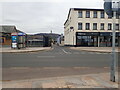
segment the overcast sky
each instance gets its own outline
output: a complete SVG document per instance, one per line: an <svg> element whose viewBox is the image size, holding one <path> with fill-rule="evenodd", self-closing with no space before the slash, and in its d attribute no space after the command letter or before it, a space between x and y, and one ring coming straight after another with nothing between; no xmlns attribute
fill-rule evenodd
<svg viewBox="0 0 120 90"><path fill-rule="evenodd" d="M2 14L0 14L0 18L1 16L2 15L2 22L2 24L0 20L0 24L9 25L15 25L17 28L18 29L27 33L49 33L52 29L53 33L59 33L59 34L63 33L64 29L64 22L66 21L68 14L69 9L72 8L103 8L103 0L29 0L29 3L28 0L24 0L24 2L23 2L20 0L5 0L0 3L0 11Z"/></svg>

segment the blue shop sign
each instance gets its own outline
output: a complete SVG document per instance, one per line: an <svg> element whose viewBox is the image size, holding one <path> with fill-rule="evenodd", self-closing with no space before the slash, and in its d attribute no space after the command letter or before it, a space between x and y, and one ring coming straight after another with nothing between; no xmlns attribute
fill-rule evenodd
<svg viewBox="0 0 120 90"><path fill-rule="evenodd" d="M18 36L25 36L27 34L23 33L18 33Z"/></svg>
<svg viewBox="0 0 120 90"><path fill-rule="evenodd" d="M15 43L17 42L17 36L12 36L12 42Z"/></svg>

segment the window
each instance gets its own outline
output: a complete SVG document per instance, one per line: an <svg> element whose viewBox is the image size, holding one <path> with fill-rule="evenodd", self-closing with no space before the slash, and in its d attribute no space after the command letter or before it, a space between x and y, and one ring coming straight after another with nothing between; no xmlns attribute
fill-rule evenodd
<svg viewBox="0 0 120 90"><path fill-rule="evenodd" d="M112 24L110 23L108 23L108 30L112 30Z"/></svg>
<svg viewBox="0 0 120 90"><path fill-rule="evenodd" d="M104 11L101 11L101 18L104 18L105 16Z"/></svg>
<svg viewBox="0 0 120 90"><path fill-rule="evenodd" d="M86 11L86 18L90 18L90 11Z"/></svg>
<svg viewBox="0 0 120 90"><path fill-rule="evenodd" d="M112 16L108 15L108 19L112 19Z"/></svg>
<svg viewBox="0 0 120 90"><path fill-rule="evenodd" d="M82 30L82 23L78 23L78 30Z"/></svg>
<svg viewBox="0 0 120 90"><path fill-rule="evenodd" d="M117 12L116 17L116 19L119 19L119 14Z"/></svg>
<svg viewBox="0 0 120 90"><path fill-rule="evenodd" d="M90 30L90 23L86 23L86 30Z"/></svg>
<svg viewBox="0 0 120 90"><path fill-rule="evenodd" d="M82 11L79 11L78 14L78 18L82 18L83 16Z"/></svg>
<svg viewBox="0 0 120 90"><path fill-rule="evenodd" d="M101 30L104 30L104 23L101 23Z"/></svg>
<svg viewBox="0 0 120 90"><path fill-rule="evenodd" d="M97 18L97 11L94 11L93 14L93 18Z"/></svg>
<svg viewBox="0 0 120 90"><path fill-rule="evenodd" d="M97 23L93 23L93 30L97 30Z"/></svg>
<svg viewBox="0 0 120 90"><path fill-rule="evenodd" d="M119 30L119 24L116 24L116 30Z"/></svg>

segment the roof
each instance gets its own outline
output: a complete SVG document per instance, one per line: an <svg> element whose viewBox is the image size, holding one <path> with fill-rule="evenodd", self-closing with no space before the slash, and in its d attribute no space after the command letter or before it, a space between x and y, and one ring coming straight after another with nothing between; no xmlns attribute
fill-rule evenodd
<svg viewBox="0 0 120 90"><path fill-rule="evenodd" d="M15 26L13 26L1 25L0 28L0 32L9 33L17 32L21 32L23 31L17 30Z"/></svg>
<svg viewBox="0 0 120 90"><path fill-rule="evenodd" d="M87 8L70 8L69 11L67 19L64 24L65 25L67 23L71 10L84 10L97 11L104 11L104 9L99 9Z"/></svg>
<svg viewBox="0 0 120 90"><path fill-rule="evenodd" d="M104 11L104 9L99 9L87 8L72 8L75 10L85 10L98 11Z"/></svg>

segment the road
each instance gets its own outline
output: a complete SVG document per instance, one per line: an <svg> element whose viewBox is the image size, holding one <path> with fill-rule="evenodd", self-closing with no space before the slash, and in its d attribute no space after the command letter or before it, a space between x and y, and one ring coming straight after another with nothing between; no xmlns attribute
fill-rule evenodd
<svg viewBox="0 0 120 90"><path fill-rule="evenodd" d="M36 52L26 53L4 53L2 59L3 57L3 63L2 61L3 69L3 80L16 80L20 79L37 78L41 78L58 76L71 75L85 74L94 73L107 72L109 71L110 61L111 55L106 53L91 52L81 51L72 50L67 47L64 47L54 46L54 49L49 51Z"/></svg>

